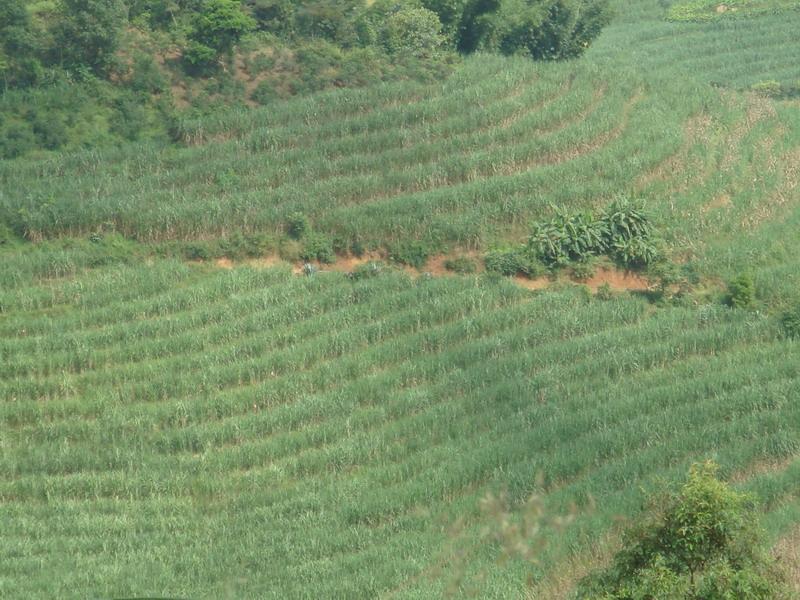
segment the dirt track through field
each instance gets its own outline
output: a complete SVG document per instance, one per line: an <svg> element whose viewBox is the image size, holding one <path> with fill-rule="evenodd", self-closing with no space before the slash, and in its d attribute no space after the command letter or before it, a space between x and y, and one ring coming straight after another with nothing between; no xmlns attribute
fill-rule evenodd
<svg viewBox="0 0 800 600"><path fill-rule="evenodd" d="M643 292L648 291L652 286L648 279L636 272L607 267L597 269L590 278L579 280L562 274L556 277L545 276L530 278L520 275L510 278L517 286L536 291L546 289L557 284L571 284L584 285L594 292L604 286L615 292L624 292L628 291ZM410 266L397 266L414 278L424 275L438 277L454 277L459 275L448 269L445 265L449 260L462 257L472 260L475 265L475 275L485 272L479 253L471 252L456 254L444 254L430 257L424 266L418 269ZM331 272L350 273L362 266L372 263L390 264L388 258L376 253L369 253L359 257L349 255L337 258L335 263L325 264L314 261L309 263L319 272ZM272 268L282 265L291 265L294 275L304 275L305 263L291 263L275 255L236 262L226 257L217 259L212 263L216 268L229 270L240 267L248 267L262 269Z"/></svg>

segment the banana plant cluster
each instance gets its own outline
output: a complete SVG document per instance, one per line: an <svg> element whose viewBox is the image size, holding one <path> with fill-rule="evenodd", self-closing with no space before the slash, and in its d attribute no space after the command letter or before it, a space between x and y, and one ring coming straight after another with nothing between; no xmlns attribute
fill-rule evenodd
<svg viewBox="0 0 800 600"><path fill-rule="evenodd" d="M606 255L629 267L649 265L656 260L658 253L653 241L653 229L644 208L644 203L619 197L597 217L589 212L569 213L555 206L555 215L550 221L534 223L527 244L528 251L544 263L557 267L583 261L595 256Z"/></svg>

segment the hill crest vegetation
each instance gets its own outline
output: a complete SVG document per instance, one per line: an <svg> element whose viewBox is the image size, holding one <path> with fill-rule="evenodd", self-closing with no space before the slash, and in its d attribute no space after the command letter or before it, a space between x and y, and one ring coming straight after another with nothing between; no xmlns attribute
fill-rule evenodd
<svg viewBox="0 0 800 600"><path fill-rule="evenodd" d="M0 16L0 160L38 151L92 147L145 139L173 140L176 122L187 115L201 118L232 105L268 104L277 99L338 87L355 87L377 82L402 80L433 81L450 72L459 52L481 50L512 54L521 53L537 59L558 59L579 56L609 20L608 0L379 0L367 3L362 0L79 0L4 0Z"/></svg>

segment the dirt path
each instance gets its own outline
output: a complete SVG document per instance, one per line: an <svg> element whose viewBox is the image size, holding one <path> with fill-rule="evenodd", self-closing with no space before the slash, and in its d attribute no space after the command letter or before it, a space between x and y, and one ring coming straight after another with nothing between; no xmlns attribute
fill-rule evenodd
<svg viewBox="0 0 800 600"><path fill-rule="evenodd" d="M594 292L607 285L610 290L619 292L632 291L644 292L651 288L650 282L644 277L634 272L607 267L597 268L594 275L584 280L578 280L561 273L556 277L539 277L531 279L520 275L509 279L519 286L531 290L543 290L557 284L571 284L584 285ZM445 264L448 260L458 257L470 258L476 265L475 275L485 271L479 254L474 251L455 255L439 255L430 257L425 265L419 269L410 266L392 265L415 277L425 274L437 277L455 277L459 275L447 269ZM277 254L260 258L250 259L236 262L228 258L219 258L212 262L214 267L227 270L245 266L262 269L273 268L281 265L291 266L294 274L301 276L304 272L304 263L291 263L282 259ZM370 262L380 262L390 264L387 258L377 253L369 253L360 257L352 256L338 257L334 264L322 264L315 261L310 264L320 272L332 272L349 273Z"/></svg>

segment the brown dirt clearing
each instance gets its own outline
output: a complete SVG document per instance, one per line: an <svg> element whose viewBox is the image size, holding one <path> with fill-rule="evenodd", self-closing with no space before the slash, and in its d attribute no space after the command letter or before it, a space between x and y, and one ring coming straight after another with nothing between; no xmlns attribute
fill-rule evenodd
<svg viewBox="0 0 800 600"><path fill-rule="evenodd" d="M584 285L594 292L605 285L615 292L635 291L644 292L651 288L650 282L643 276L631 271L616 269L612 267L602 267L586 280L577 280L564 274L554 277L545 276L531 279L521 275L511 278L515 284L526 289L536 291L546 289L557 284L569 284ZM438 277L455 277L459 275L447 269L444 264L449 260L462 257L470 258L475 264L477 275L485 271L480 253L472 251L431 257L420 270L410 266L393 265L415 278L423 274ZM370 262L382 262L390 264L388 258L374 251L360 257L352 256L339 256L334 264L324 264L314 261L310 263L320 272L332 272L349 273ZM243 266L264 269L272 268L282 265L291 265L294 274L302 275L304 263L290 263L275 255L237 262L225 257L214 260L212 264L217 268L227 270ZM209 264L198 261L189 261L193 264Z"/></svg>

